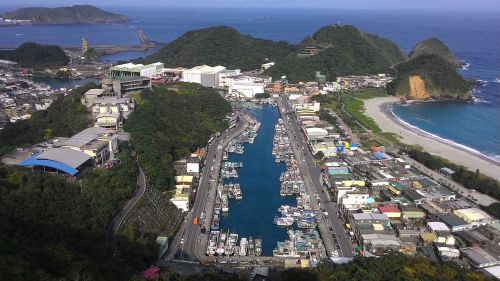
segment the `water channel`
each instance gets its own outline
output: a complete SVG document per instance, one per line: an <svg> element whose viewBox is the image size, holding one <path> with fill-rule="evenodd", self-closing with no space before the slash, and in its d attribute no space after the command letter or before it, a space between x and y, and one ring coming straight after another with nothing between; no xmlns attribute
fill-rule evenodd
<svg viewBox="0 0 500 281"><path fill-rule="evenodd" d="M238 169L239 178L232 181L241 185L243 200L229 199L229 213L221 218L221 229L237 233L240 239L246 237L262 238L262 256L271 256L277 241L285 241L288 237L285 228L281 228L273 224L273 218L279 214L277 210L281 205L296 205L295 197L281 197L279 176L285 169L285 163L276 164L272 153L274 130L275 125L280 117L278 109L268 105L252 105L249 109L258 121L262 123L257 136L253 144L245 144L244 155L229 154L229 161L236 162L243 162L243 168Z"/></svg>

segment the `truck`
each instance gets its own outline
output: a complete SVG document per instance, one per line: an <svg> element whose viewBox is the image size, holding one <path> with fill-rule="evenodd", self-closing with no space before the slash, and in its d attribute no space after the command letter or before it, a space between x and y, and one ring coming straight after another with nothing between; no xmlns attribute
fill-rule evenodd
<svg viewBox="0 0 500 281"><path fill-rule="evenodd" d="M195 216L193 220L193 224L196 225L198 225L199 221L198 216Z"/></svg>

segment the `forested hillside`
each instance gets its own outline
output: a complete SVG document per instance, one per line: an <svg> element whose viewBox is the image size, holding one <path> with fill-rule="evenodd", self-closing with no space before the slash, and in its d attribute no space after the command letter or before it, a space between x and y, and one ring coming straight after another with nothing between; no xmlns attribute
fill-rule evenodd
<svg viewBox="0 0 500 281"><path fill-rule="evenodd" d="M412 50L409 55L410 58L415 58L421 55L428 54L433 54L438 55L442 57L450 63L456 68L460 67L462 65L462 61L460 59L453 55L451 51L442 41L437 38L430 38L416 44Z"/></svg>
<svg viewBox="0 0 500 281"><path fill-rule="evenodd" d="M110 23L128 21L127 17L122 15L111 13L90 5L73 5L75 6L67 7L45 8L39 7L21 8L11 12L8 12L3 15L6 19L23 20L29 20L34 24L66 24L89 23Z"/></svg>
<svg viewBox="0 0 500 281"><path fill-rule="evenodd" d="M69 59L60 47L55 45L42 45L29 42L23 44L14 50L0 50L0 59L10 60L17 62L20 67L35 68L56 67L60 67L68 65Z"/></svg>
<svg viewBox="0 0 500 281"><path fill-rule="evenodd" d="M2 280L126 280L151 264L158 253L153 238L138 234L133 237L118 237L118 252L126 249L126 255L119 255L114 257L106 252L105 239L108 224L120 204L131 196L135 187L135 163L129 153L122 153L117 156L122 161L112 169L86 170L80 182L72 183L63 178L48 174L32 174L31 170L14 167L0 167L0 275Z"/></svg>
<svg viewBox="0 0 500 281"><path fill-rule="evenodd" d="M470 100L470 95L469 91L470 85L456 70L454 66L440 56L435 54L424 54L396 66L397 74L397 78L386 86L389 94L398 96L404 99L445 99ZM421 81L420 85L416 85L415 80ZM415 92L419 92L419 96L415 96Z"/></svg>
<svg viewBox="0 0 500 281"><path fill-rule="evenodd" d="M266 73L276 78L286 74L288 80L295 81L313 81L315 77L315 72L318 71L326 75L328 81L334 81L337 76L385 73L389 72L389 68L405 59L404 54L400 51L399 47L392 42L386 39L360 31L352 26L325 26L319 30L310 37L306 38L298 47L299 51L309 47L314 47L317 53L312 55L300 55L300 53L295 53L277 62L275 66L271 67Z"/></svg>
<svg viewBox="0 0 500 281"><path fill-rule="evenodd" d="M254 38L248 35L243 35L233 28L225 26L219 26L186 32L185 34L172 42L166 45L156 52L146 57L145 62L150 63L159 61L163 62L166 66L175 67L192 67L205 64L213 66L218 65L222 65L230 69L238 68L244 70L258 69L264 63L282 58L292 51L293 46L285 42L275 42L268 40Z"/></svg>
<svg viewBox="0 0 500 281"><path fill-rule="evenodd" d="M197 148L205 146L211 134L224 130L227 125L223 118L231 109L230 104L226 101L214 90L194 84L181 83L175 85L173 90L158 86L154 91L146 92L141 95L144 101L135 110L130 116L125 126L125 130L131 133L131 143L141 162L141 166L151 184L160 189L165 190L173 187L174 173L173 162L188 155Z"/></svg>

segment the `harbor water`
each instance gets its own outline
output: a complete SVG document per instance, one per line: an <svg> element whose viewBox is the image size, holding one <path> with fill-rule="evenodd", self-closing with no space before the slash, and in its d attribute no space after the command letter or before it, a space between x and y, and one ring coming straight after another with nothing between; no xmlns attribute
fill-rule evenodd
<svg viewBox="0 0 500 281"><path fill-rule="evenodd" d="M282 228L273 224L274 217L279 214L277 210L281 205L295 205L295 197L280 197L280 175L285 169L285 164L276 164L272 152L275 125L280 116L277 108L267 105L252 105L249 109L256 119L262 123L257 136L253 144L245 144L245 149L243 155L229 154L229 161L243 163L243 168L238 169L238 178L224 181L240 184L243 196L243 200L229 200L229 212L221 217L221 229L239 234L239 239L250 236L262 239L262 256L272 256L272 251L276 246L276 242L288 239L286 228Z"/></svg>

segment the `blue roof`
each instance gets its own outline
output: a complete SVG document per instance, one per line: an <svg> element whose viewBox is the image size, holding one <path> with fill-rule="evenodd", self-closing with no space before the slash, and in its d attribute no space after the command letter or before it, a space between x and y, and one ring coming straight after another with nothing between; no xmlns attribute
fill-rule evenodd
<svg viewBox="0 0 500 281"><path fill-rule="evenodd" d="M60 162L52 160L41 159L37 159L37 158L41 153L34 155L17 164L19 166L43 166L53 168L66 173L72 176L76 175L78 172L78 170L70 166Z"/></svg>

